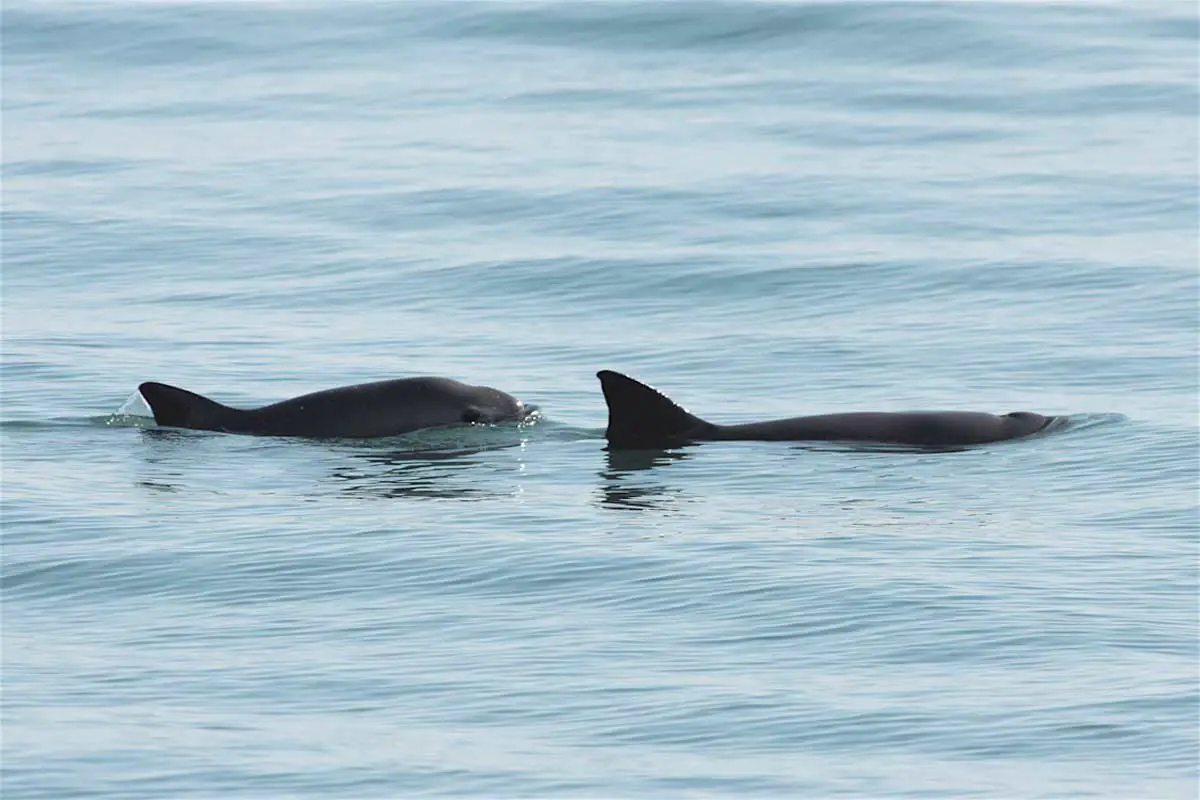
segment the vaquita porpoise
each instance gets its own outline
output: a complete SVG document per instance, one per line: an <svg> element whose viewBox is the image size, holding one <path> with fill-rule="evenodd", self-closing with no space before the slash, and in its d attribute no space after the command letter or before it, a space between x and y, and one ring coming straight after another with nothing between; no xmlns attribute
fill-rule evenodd
<svg viewBox="0 0 1200 800"><path fill-rule="evenodd" d="M606 434L610 449L663 449L706 441L841 441L929 447L952 447L992 443L1027 436L1044 430L1059 418L1028 412L1017 412L1001 415L978 412L953 411L863 412L840 413L729 425L714 424L695 416L655 389L617 372L606 370L597 373L608 407L608 423Z"/></svg>
<svg viewBox="0 0 1200 800"><path fill-rule="evenodd" d="M159 425L231 433L320 438L361 438L394 436L425 428L458 424L493 423L525 419L535 409L501 390L483 386L473 386L443 377L411 377L324 390L253 409L235 409L186 390L153 381L138 386Z"/></svg>

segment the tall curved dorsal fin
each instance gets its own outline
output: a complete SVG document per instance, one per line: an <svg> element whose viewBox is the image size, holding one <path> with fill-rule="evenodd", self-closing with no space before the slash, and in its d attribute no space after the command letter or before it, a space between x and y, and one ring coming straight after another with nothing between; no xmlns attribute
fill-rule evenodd
<svg viewBox="0 0 1200 800"><path fill-rule="evenodd" d="M657 449L681 446L690 442L698 435L712 430L715 426L693 415L657 390L615 371L603 370L597 373L609 410L606 437L611 447L623 449Z"/></svg>
<svg viewBox="0 0 1200 800"><path fill-rule="evenodd" d="M152 410L156 423L163 426L220 431L233 429L233 419L243 412L223 405L193 392L165 384L154 382L145 382L139 385L138 390Z"/></svg>

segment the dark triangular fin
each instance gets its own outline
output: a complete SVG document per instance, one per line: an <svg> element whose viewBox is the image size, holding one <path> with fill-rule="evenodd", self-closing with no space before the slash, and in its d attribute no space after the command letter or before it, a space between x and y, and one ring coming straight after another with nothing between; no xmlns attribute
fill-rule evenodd
<svg viewBox="0 0 1200 800"><path fill-rule="evenodd" d="M609 410L609 419L606 434L610 447L626 449L655 449L681 446L711 433L716 427L691 414L655 389L617 372L604 370L597 373Z"/></svg>
<svg viewBox="0 0 1200 800"><path fill-rule="evenodd" d="M225 406L195 393L169 385L147 381L139 386L139 392L149 405L158 425L204 430L234 430L236 418L245 412Z"/></svg>

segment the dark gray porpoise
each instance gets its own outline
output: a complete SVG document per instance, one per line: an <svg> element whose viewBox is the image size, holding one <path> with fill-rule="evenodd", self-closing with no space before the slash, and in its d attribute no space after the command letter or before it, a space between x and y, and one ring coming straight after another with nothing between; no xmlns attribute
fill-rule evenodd
<svg viewBox="0 0 1200 800"><path fill-rule="evenodd" d="M1000 416L987 413L954 411L884 412L861 412L820 415L734 425L717 425L696 417L653 388L619 373L607 370L597 373L610 412L606 435L611 449L663 449L702 441L737 440L775 441L853 441L926 447L941 447L983 444L1023 437L1045 429L1055 418L1028 412L1016 412Z"/></svg>
<svg viewBox="0 0 1200 800"><path fill-rule="evenodd" d="M414 377L329 389L249 410L231 408L194 393L165 384L150 382L140 384L139 392L148 403L158 425L233 433L320 438L361 438L394 436L425 428L464 423L492 423L525 418L531 410L511 395L490 387L472 386L442 377Z"/></svg>

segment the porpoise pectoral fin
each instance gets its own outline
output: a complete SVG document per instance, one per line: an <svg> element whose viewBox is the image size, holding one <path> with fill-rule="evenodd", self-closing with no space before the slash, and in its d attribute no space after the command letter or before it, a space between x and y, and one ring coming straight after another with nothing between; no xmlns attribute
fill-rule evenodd
<svg viewBox="0 0 1200 800"><path fill-rule="evenodd" d="M146 382L139 385L138 390L152 410L156 423L166 426L204 430L229 430L232 426L232 419L242 412L216 402L197 394L177 387L155 382Z"/></svg>
<svg viewBox="0 0 1200 800"><path fill-rule="evenodd" d="M608 407L609 415L606 436L611 447L626 449L649 449L678 447L715 430L715 426L693 415L658 391L627 376L610 370L597 372Z"/></svg>

